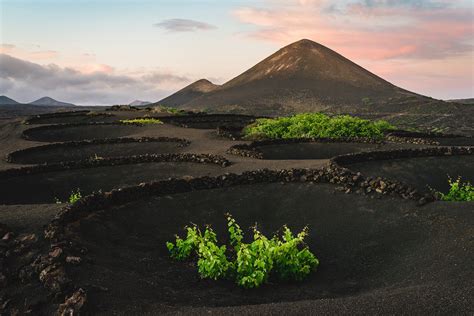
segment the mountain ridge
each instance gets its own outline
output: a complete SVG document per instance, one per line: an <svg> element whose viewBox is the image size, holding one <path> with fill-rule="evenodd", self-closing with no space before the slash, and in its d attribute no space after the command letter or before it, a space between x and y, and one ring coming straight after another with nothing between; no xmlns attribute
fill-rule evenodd
<svg viewBox="0 0 474 316"><path fill-rule="evenodd" d="M20 103L4 95L1 95L0 98L0 105L9 105L20 104Z"/></svg>
<svg viewBox="0 0 474 316"><path fill-rule="evenodd" d="M152 104L153 102L139 100L135 100L131 102L127 105L134 106L144 106Z"/></svg>
<svg viewBox="0 0 474 316"><path fill-rule="evenodd" d="M50 97L46 96L29 103L27 103L31 105L44 106L75 106L75 105L71 103L61 102L63 101L58 101Z"/></svg>
<svg viewBox="0 0 474 316"><path fill-rule="evenodd" d="M216 90L219 86L206 79L200 79L188 85L167 97L153 104L154 105L161 105L173 107L179 107L198 97L210 92Z"/></svg>
<svg viewBox="0 0 474 316"><path fill-rule="evenodd" d="M273 114L282 115L306 111L317 111L324 110L330 107L349 104L367 106L367 98L372 102L385 101L390 98L420 96L417 94L398 87L358 65L341 55L325 46L307 39L303 39L282 48L244 72L220 86L219 88L201 95L180 106L187 109L202 110L233 111L264 115Z"/></svg>

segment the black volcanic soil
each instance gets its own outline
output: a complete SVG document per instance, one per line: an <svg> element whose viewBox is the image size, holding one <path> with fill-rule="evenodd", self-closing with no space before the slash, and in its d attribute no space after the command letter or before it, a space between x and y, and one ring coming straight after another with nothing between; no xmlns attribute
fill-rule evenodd
<svg viewBox="0 0 474 316"><path fill-rule="evenodd" d="M86 125L70 126L57 126L55 125L38 128L33 128L24 132L29 140L45 142L54 142L77 141L87 139L97 139L121 137L133 135L146 129L152 128L152 126L142 126L126 124L122 124L100 125L101 124L90 125L84 124Z"/></svg>
<svg viewBox="0 0 474 316"><path fill-rule="evenodd" d="M34 233L41 235L44 229L44 225L52 220L64 206L60 204L45 204L25 205L21 204L11 205L1 205L0 201L0 222L12 228L17 233ZM16 192L17 196L22 194L20 192Z"/></svg>
<svg viewBox="0 0 474 316"><path fill-rule="evenodd" d="M193 307L203 307L210 312L216 307L218 312L226 312L228 306L242 306L229 309L228 313L258 313L263 310L281 313L277 305L258 305L254 304L285 303L285 311L299 310L299 301L308 301L306 309L313 314L328 310L345 311L344 303L352 300L365 302L356 308L362 312L372 312L375 304L378 312L387 313L422 312L428 314L448 311L453 313L466 311L471 305L465 291L469 289L472 272L470 265L474 255L465 248L472 235L474 216L468 203L453 205L448 214L434 203L420 209L413 202L394 199L369 200L363 196L335 193L331 185L294 184L262 184L179 194L133 202L81 221L79 233L93 260L75 270L75 281L81 285L91 284L109 291L99 292L91 298L95 307L94 313L104 312L122 315L186 311L193 315ZM305 281L297 284L270 284L256 290L242 290L229 281L200 280L193 264L172 262L169 258L164 244L190 222L212 225L223 239L224 217L225 212L231 212L243 227L249 227L257 221L262 232L273 234L285 223L296 231L308 224L311 230L307 243L321 261L320 268ZM418 301L418 305L406 306L405 301ZM381 297L385 297L387 305L377 304Z"/></svg>
<svg viewBox="0 0 474 316"><path fill-rule="evenodd" d="M282 144L257 146L256 149L263 153L263 159L277 160L286 159L328 159L340 155L364 151L380 150L384 150L407 147L413 147L412 145L404 144L388 144L384 145L380 144L360 143L322 143L312 142L308 143L302 142L304 143L298 143Z"/></svg>
<svg viewBox="0 0 474 316"><path fill-rule="evenodd" d="M429 187L442 192L447 192L449 188L448 181L448 176L455 179L460 175L464 181L469 181L474 184L474 156L449 156L445 157L423 157L411 158L388 160L372 161L348 165L347 167L355 171L359 171L364 174L372 176L380 176L410 184L419 190L424 191L430 191Z"/></svg>
<svg viewBox="0 0 474 316"><path fill-rule="evenodd" d="M114 188L136 185L142 182L167 179L171 177L216 175L224 173L225 169L216 165L184 162L173 163L168 161L158 163L146 163L78 169L49 172L0 179L0 190L2 194L0 198L0 204L25 204L54 203L56 198L62 201L66 201L72 191L80 190L84 196L100 190L108 191Z"/></svg>
<svg viewBox="0 0 474 316"><path fill-rule="evenodd" d="M81 313L134 315L162 313L247 315L276 314L355 314L359 315L402 314L474 314L472 278L474 212L472 203L433 202L421 207L413 201L374 193L368 196L354 193L344 194L336 184L284 183L263 184L231 187L146 198L101 212L85 209L87 216L69 225L89 250L81 264L67 268L74 285L83 286L87 291L87 305ZM249 142L231 140L217 136L215 130L188 128L167 124L141 127L130 125L85 125L62 128L49 127L32 131L40 143L22 138L22 132L33 127L22 123L25 118L19 117L0 121L0 155L50 142L130 136L139 137L175 137L189 140L191 145L178 149L184 153L222 155L233 163L228 167L194 163L144 163L55 171L0 179L0 223L9 225L15 233L35 233L39 238L32 253L27 247L21 260L30 259L12 270L0 270L0 282L3 272L14 278L4 287L0 287L0 314L13 314L14 310L30 306L35 314L53 315L65 296L53 298L39 281L38 272L24 282L17 279L19 269L39 255L50 253L50 242L44 239L44 228L64 206L52 203L55 197L65 199L71 191L80 188L85 193L100 190L106 191L147 181L185 176L221 175L265 168L274 169L308 168L318 169L328 165L329 159L316 159L339 153L339 148L325 147L312 151L316 154L309 159L297 159L298 149L281 149L285 156L283 160L256 159L226 154L230 146ZM164 245L189 222L212 224L218 233L222 233L225 212L231 212L245 229L257 221L264 233L273 233L285 223L296 231L308 224L312 232L307 242L321 261L321 266L308 280L297 284L269 284L257 290L244 291L229 281L200 281L194 266L170 261ZM455 176L461 174L472 181L472 155L377 161L348 165L349 169L363 170L371 175L398 179L418 187L446 185L445 173ZM78 150L51 151L40 157L31 155L22 158L53 161L88 157L91 150L84 146ZM154 149L152 142L136 147L104 146L102 155L147 153ZM113 111L116 116L144 117L148 111ZM0 160L0 170L25 166ZM359 151L361 144L346 144L344 151Z"/></svg>
<svg viewBox="0 0 474 316"><path fill-rule="evenodd" d="M104 158L136 155L151 154L177 153L183 151L183 149L178 142L165 142L157 141L155 142L132 142L122 143L100 144L87 144L76 146L65 146L45 147L38 150L27 150L15 154L13 160L14 163L31 164L51 163L65 161L74 161L94 158L96 155L100 158Z"/></svg>
<svg viewBox="0 0 474 316"><path fill-rule="evenodd" d="M474 146L474 137L456 137L450 138L452 137L448 137L446 138L434 138L435 141L439 142L440 145L445 146Z"/></svg>
<svg viewBox="0 0 474 316"><path fill-rule="evenodd" d="M253 116L243 115L221 114L215 114L201 115L187 115L171 117L166 117L160 118L162 121L179 126L200 129L215 129L219 127L224 127L230 129L242 129L246 126L254 121L257 117Z"/></svg>

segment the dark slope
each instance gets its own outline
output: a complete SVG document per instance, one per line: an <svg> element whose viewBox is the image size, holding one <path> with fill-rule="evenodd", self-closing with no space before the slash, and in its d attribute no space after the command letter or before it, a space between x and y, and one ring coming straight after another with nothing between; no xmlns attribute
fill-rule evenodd
<svg viewBox="0 0 474 316"><path fill-rule="evenodd" d="M293 112L324 109L328 106L339 105L365 105L374 101L418 95L397 87L361 67L328 48L324 46L309 40L301 40L283 48L248 70L217 89L187 103L185 107L193 109L226 110L236 109L259 114L284 114Z"/></svg>
<svg viewBox="0 0 474 316"><path fill-rule="evenodd" d="M20 103L4 95L3 95L1 96L0 97L0 105L9 105L18 104Z"/></svg>
<svg viewBox="0 0 474 316"><path fill-rule="evenodd" d="M136 100L132 102L127 105L134 106L146 106L152 104L152 102L146 101Z"/></svg>
<svg viewBox="0 0 474 316"><path fill-rule="evenodd" d="M49 97L43 97L35 101L29 103L30 105L47 106L75 106L74 104L58 101Z"/></svg>
<svg viewBox="0 0 474 316"><path fill-rule="evenodd" d="M214 90L219 87L211 82L205 79L201 79L187 86L173 94L161 100L153 105L161 105L173 107L180 107L185 104L201 96Z"/></svg>
<svg viewBox="0 0 474 316"><path fill-rule="evenodd" d="M474 104L474 98L468 98L464 99L457 99L447 100L448 102L452 102L464 104Z"/></svg>

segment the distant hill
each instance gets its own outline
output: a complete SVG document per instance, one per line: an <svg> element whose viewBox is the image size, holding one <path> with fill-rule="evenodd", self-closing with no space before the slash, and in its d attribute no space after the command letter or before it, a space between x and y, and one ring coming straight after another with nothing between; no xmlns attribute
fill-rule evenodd
<svg viewBox="0 0 474 316"><path fill-rule="evenodd" d="M75 106L74 104L58 101L49 97L44 97L29 103L30 105L45 106Z"/></svg>
<svg viewBox="0 0 474 316"><path fill-rule="evenodd" d="M454 102L464 104L474 104L474 98L468 98L464 99L453 99L447 101L449 102Z"/></svg>
<svg viewBox="0 0 474 316"><path fill-rule="evenodd" d="M1 96L0 97L0 105L9 105L18 104L20 103L4 95L3 95Z"/></svg>
<svg viewBox="0 0 474 316"><path fill-rule="evenodd" d="M131 106L145 106L153 103L148 101L134 100L136 101L134 101L128 104Z"/></svg>
<svg viewBox="0 0 474 316"><path fill-rule="evenodd" d="M364 106L395 98L418 96L416 94L400 88L373 74L332 50L318 43L305 39L286 46L235 78L217 88L181 105L177 101L176 104L184 108L213 111L231 111L258 114L285 114L306 111L317 111L340 105L359 105Z"/></svg>
<svg viewBox="0 0 474 316"><path fill-rule="evenodd" d="M173 94L155 103L155 105L161 105L173 107L180 107L193 100L203 95L212 91L216 90L219 86L214 84L208 80L204 79L201 79L185 87Z"/></svg>

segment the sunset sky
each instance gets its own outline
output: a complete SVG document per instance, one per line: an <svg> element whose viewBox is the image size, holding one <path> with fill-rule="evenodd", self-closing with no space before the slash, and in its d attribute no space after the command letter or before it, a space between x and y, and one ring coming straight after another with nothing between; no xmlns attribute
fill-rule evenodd
<svg viewBox="0 0 474 316"><path fill-rule="evenodd" d="M103 0L99 1L65 0L0 0L0 95L4 94L20 102L28 102L46 95L59 100L79 104L124 104L136 99L155 101L200 78L206 78L218 84L223 83L244 71L283 46L303 38L307 38L325 45L387 80L409 90L441 99L474 97L474 10L472 1L372 0L348 0L342 1L304 0L158 1Z"/></svg>

